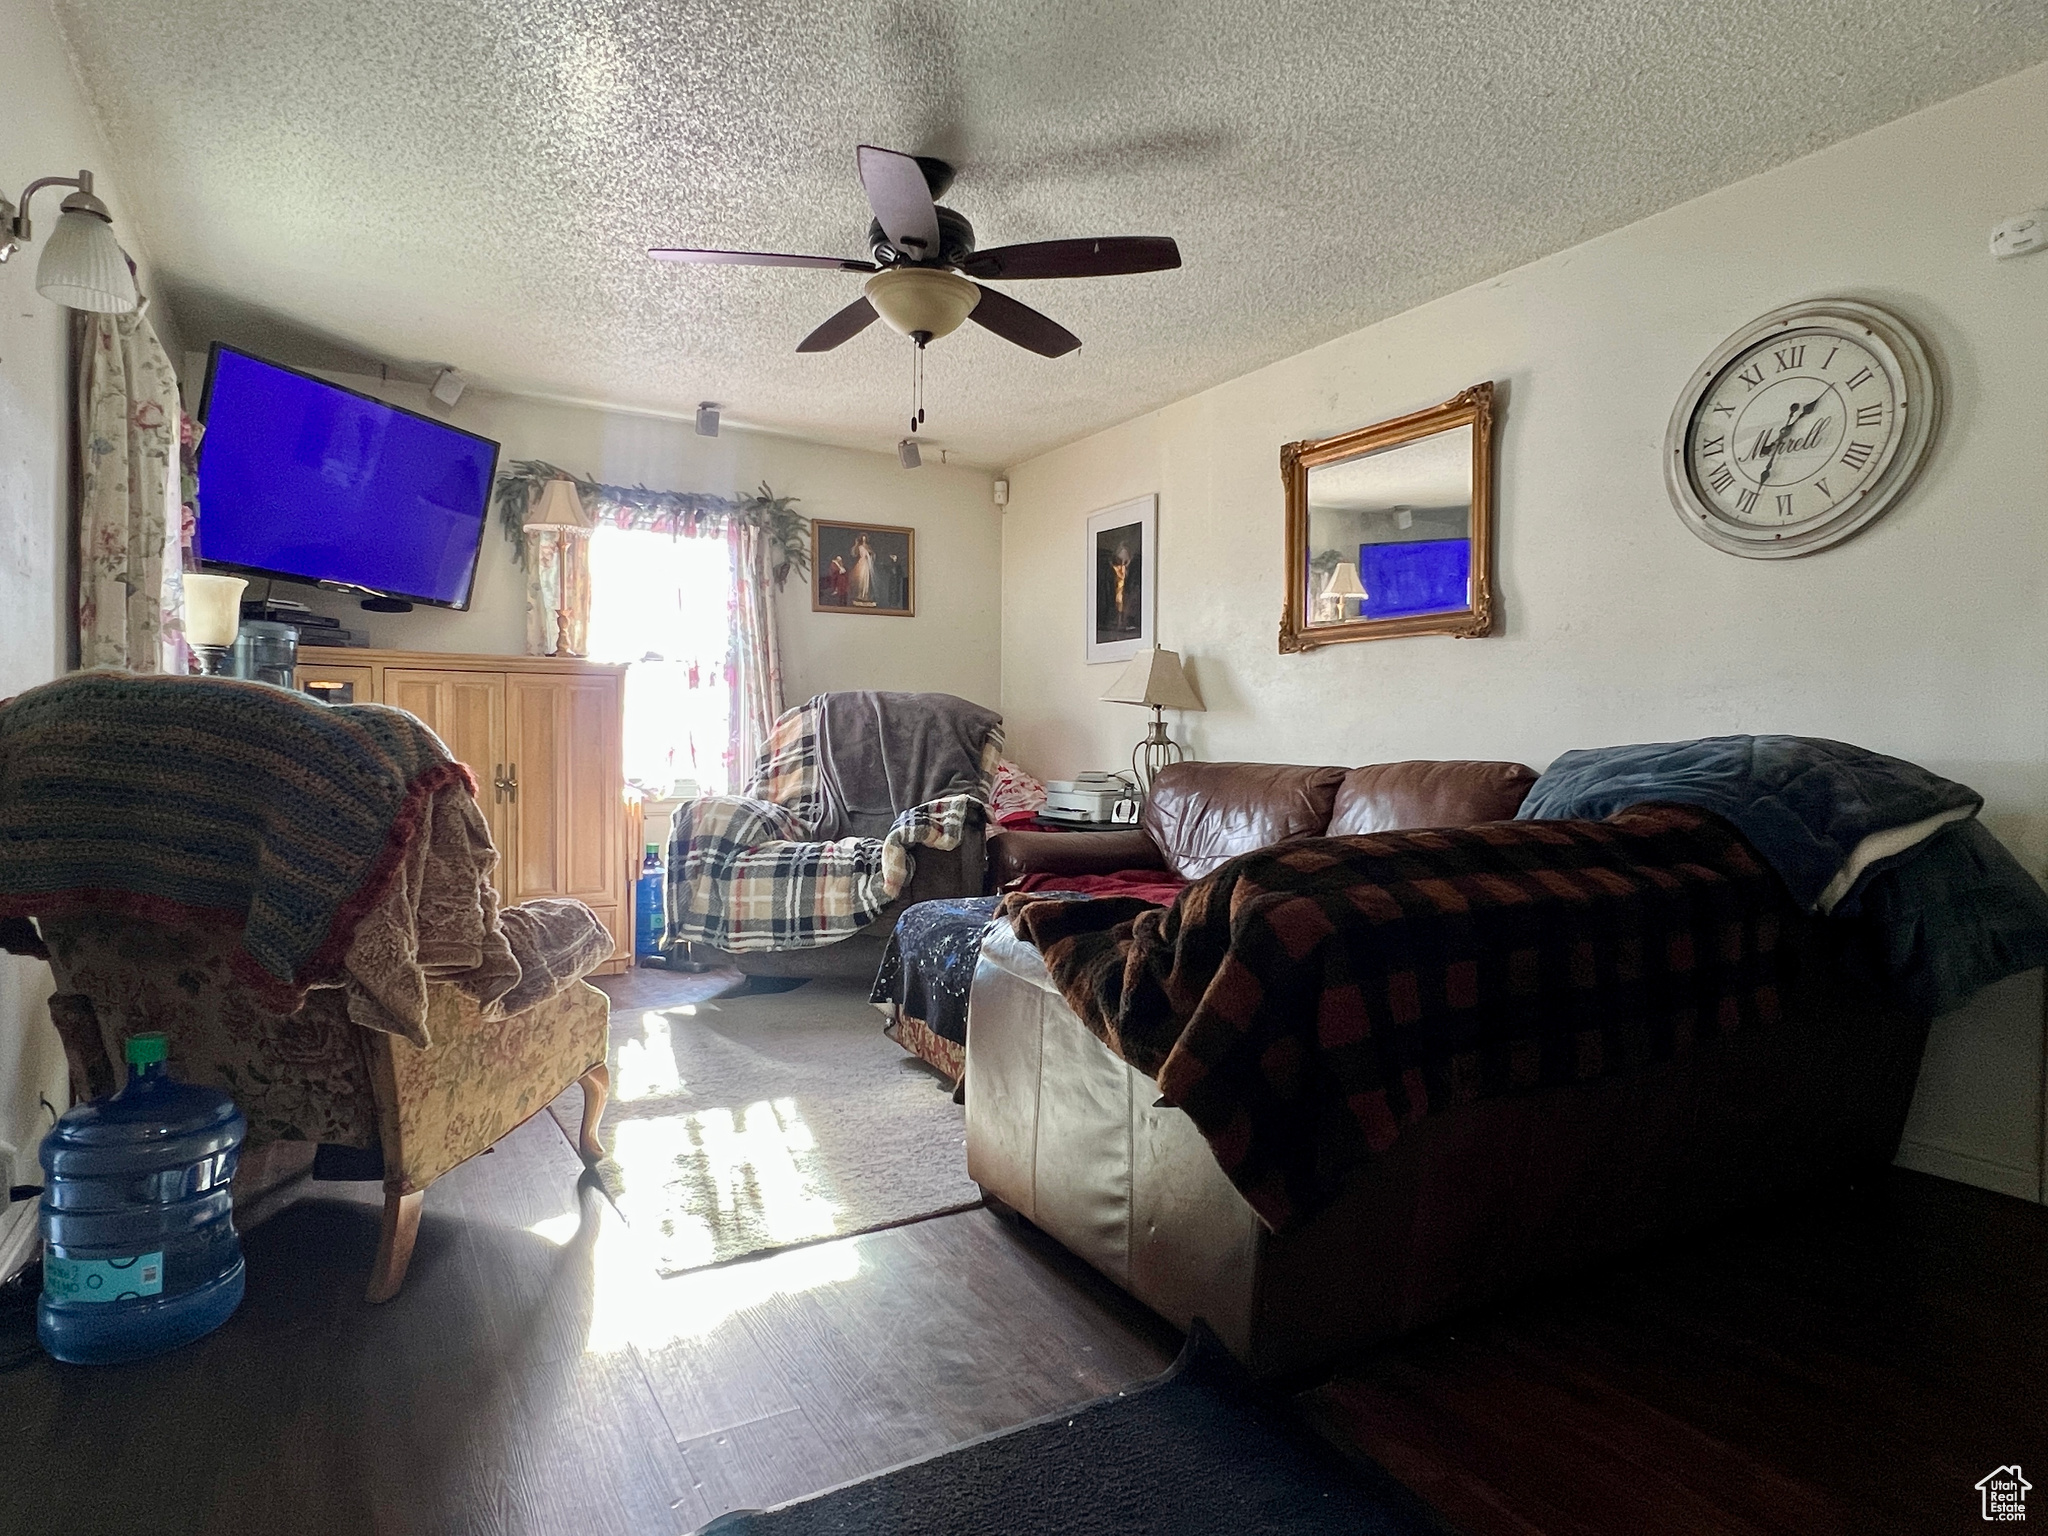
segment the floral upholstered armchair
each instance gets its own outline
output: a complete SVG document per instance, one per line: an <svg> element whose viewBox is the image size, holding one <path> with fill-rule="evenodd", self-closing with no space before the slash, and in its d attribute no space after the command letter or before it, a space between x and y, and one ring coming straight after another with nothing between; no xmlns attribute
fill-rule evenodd
<svg viewBox="0 0 2048 1536"><path fill-rule="evenodd" d="M608 998L580 979L529 1007L495 1019L453 983L435 980L426 987L428 1046L351 1023L341 988L315 989L298 1012L286 1018L265 1008L234 973L235 939L197 927L161 924L93 911L40 922L57 988L49 1006L66 1051L76 1097L98 1097L120 1086L124 1043L130 1034L155 1029L169 1036L171 1070L184 1080L214 1084L229 1092L248 1119L248 1152L278 1141L318 1144L381 1154L386 1200L367 1299L378 1303L398 1294L410 1259L425 1190L438 1176L489 1147L549 1103L567 1085L581 1081L584 1097L579 1150L589 1162L602 1157L596 1129L607 1095ZM608 955L612 941L593 921L586 969Z"/></svg>
<svg viewBox="0 0 2048 1536"><path fill-rule="evenodd" d="M582 902L548 899L501 910L492 883L498 861L467 770L417 718L379 705L332 706L268 685L221 679L82 673L0 703L0 947L48 959L57 985L49 1006L80 1098L118 1087L127 1037L148 1030L167 1034L174 1074L226 1089L247 1116L249 1153L290 1143L348 1147L380 1156L386 1199L369 1300L386 1301L400 1289L418 1227L423 1192L439 1175L490 1146L576 1081L585 1091L579 1150L597 1159L596 1127L607 1093L608 999L581 979L612 953L612 938Z"/></svg>

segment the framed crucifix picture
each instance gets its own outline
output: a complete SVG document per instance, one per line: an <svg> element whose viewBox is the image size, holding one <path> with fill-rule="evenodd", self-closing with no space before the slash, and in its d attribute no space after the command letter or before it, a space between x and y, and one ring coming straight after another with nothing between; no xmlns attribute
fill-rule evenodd
<svg viewBox="0 0 2048 1536"><path fill-rule="evenodd" d="M813 612L911 617L915 615L914 529L907 527L812 520Z"/></svg>
<svg viewBox="0 0 2048 1536"><path fill-rule="evenodd" d="M1086 520L1086 663L1127 662L1140 650L1156 643L1156 495L1149 494L1097 512Z"/></svg>

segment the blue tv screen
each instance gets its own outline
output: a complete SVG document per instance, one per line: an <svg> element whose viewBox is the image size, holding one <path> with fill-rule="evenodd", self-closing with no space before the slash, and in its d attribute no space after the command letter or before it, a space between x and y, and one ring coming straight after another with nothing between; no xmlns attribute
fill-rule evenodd
<svg viewBox="0 0 2048 1536"><path fill-rule="evenodd" d="M228 347L214 347L201 416L205 426L199 452L196 551L203 562L252 574L334 585L459 609L468 607L500 446L495 442Z"/></svg>

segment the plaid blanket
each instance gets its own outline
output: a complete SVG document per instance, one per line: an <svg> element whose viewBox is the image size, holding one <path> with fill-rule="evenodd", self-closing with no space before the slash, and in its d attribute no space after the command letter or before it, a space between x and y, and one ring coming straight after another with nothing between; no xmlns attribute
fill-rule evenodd
<svg viewBox="0 0 2048 1536"><path fill-rule="evenodd" d="M1298 841L1239 857L1188 887L1169 910L1126 899L1051 902L1018 892L1001 909L1042 953L1053 980L1084 1023L1193 1119L1238 1190L1276 1231L1332 1200L1351 1171L1426 1114L1447 1106L1588 1080L1684 1055L1696 1042L1775 1023L1787 929L1802 920L1782 883L1728 824L1695 808L1645 805L1600 822L1515 821L1465 828Z"/></svg>
<svg viewBox="0 0 2048 1536"><path fill-rule="evenodd" d="M666 946L691 940L735 952L823 947L860 931L901 894L915 872L915 848L954 849L980 824L1003 741L998 727L984 746L978 792L932 801L901 812L884 837L814 841L812 833L824 811L818 732L820 701L815 698L784 713L773 729L748 797L708 797L686 804L674 817L667 857Z"/></svg>

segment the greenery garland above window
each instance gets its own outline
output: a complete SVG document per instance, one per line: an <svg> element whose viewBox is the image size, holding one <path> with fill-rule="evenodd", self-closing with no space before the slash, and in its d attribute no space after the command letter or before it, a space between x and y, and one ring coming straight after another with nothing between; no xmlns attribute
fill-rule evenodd
<svg viewBox="0 0 2048 1536"><path fill-rule="evenodd" d="M732 498L709 494L607 485L572 474L542 460L514 461L499 474L494 494L503 533L513 545L520 564L525 564L524 529L527 517L549 480L566 479L575 484L584 509L593 520L621 527L697 535L717 534L737 519L763 530L779 552L771 572L779 590L792 570L807 578L810 570L809 520L792 509L797 497L776 497L765 481L755 494Z"/></svg>

